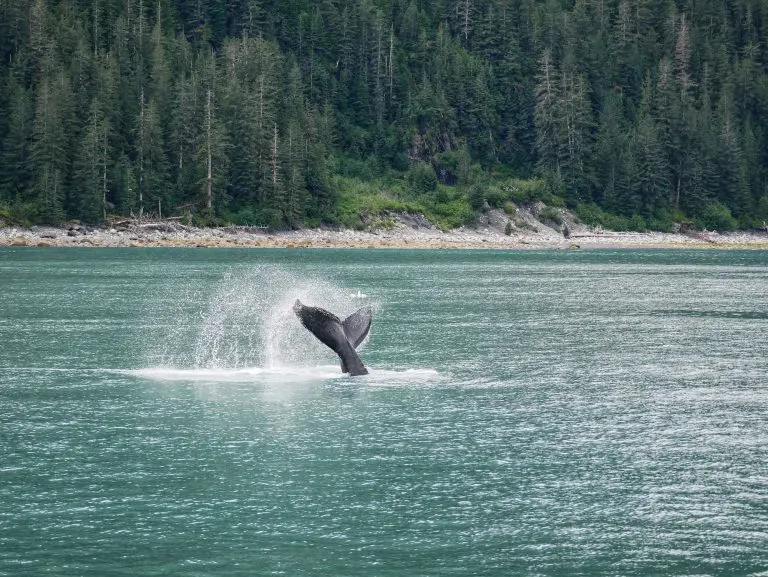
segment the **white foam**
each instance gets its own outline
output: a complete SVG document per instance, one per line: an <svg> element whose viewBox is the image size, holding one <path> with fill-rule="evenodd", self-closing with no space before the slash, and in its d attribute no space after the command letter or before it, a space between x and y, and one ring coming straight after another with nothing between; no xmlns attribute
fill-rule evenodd
<svg viewBox="0 0 768 577"><path fill-rule="evenodd" d="M338 365L321 365L310 367L274 367L224 368L197 368L187 369L160 367L123 371L123 373L151 380L162 381L210 382L243 382L266 383L303 382L323 381L337 379L350 379L349 375L342 374ZM435 382L440 373L433 369L373 369L369 368L370 374L353 379L355 383L383 386L423 385Z"/></svg>
<svg viewBox="0 0 768 577"><path fill-rule="evenodd" d="M160 367L140 369L126 372L135 376L152 380L165 381L195 381L218 382L295 382L324 380L343 377L338 365L322 365L313 367L276 367L220 368L201 368L185 369Z"/></svg>

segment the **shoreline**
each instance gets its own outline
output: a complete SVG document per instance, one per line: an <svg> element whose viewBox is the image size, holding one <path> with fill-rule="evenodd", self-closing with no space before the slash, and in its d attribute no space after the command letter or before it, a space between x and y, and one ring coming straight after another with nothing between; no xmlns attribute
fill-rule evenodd
<svg viewBox="0 0 768 577"><path fill-rule="evenodd" d="M500 250L645 248L650 249L743 249L768 250L768 232L740 232L721 234L714 232L697 232L688 234L649 232L645 233L593 231L584 227L566 239L556 230L546 227L541 232L517 231L508 236L492 227L472 229L461 228L445 232L432 228L401 226L373 231L313 229L279 232L269 232L245 227L215 228L186 227L173 223L149 223L114 229L85 227L78 225L63 227L36 226L28 229L8 226L0 228L0 247L89 247L140 248L157 247L220 248L346 248L369 249L480 249Z"/></svg>

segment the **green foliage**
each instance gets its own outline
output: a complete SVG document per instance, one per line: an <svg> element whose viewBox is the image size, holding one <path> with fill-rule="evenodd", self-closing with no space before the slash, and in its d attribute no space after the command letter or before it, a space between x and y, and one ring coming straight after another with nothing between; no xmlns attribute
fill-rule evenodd
<svg viewBox="0 0 768 577"><path fill-rule="evenodd" d="M575 213L580 220L585 224L592 227L601 227L607 230L645 232L649 228L644 217L638 214L634 214L630 217L608 213L595 204L591 203L579 203L576 208ZM663 230L670 230L671 224L658 219L653 222ZM661 230L655 227L654 230Z"/></svg>
<svg viewBox="0 0 768 577"><path fill-rule="evenodd" d="M419 196L433 192L437 189L438 181L434 170L431 165L420 163L415 163L409 170L406 177L407 182L412 195Z"/></svg>
<svg viewBox="0 0 768 577"><path fill-rule="evenodd" d="M192 214L192 222L195 227L219 227L231 225L230 221L222 217L217 216L206 210L205 210Z"/></svg>
<svg viewBox="0 0 768 577"><path fill-rule="evenodd" d="M719 11L712 3L605 3L598 14L592 2L410 2L390 4L365 0L310 2L136 2L43 0L30 3L6 2L0 13L0 200L20 222L99 221L106 210L126 215L155 210L159 200L165 214L187 206L205 222L261 220L276 228L345 221L360 225L357 209L412 200L412 206L443 225L470 223L485 201L494 208L539 201L556 208L576 206L594 227L665 230L698 216L700 225L719 228L760 226L767 219L768 145L768 52L756 41L765 36L766 13L759 1L735 0ZM338 176L348 184L343 194L334 184Z"/></svg>
<svg viewBox="0 0 768 577"><path fill-rule="evenodd" d="M503 208L509 197L507 191L497 184L494 183L486 187L484 195L485 199L492 208Z"/></svg>
<svg viewBox="0 0 768 577"><path fill-rule="evenodd" d="M378 215L384 212L400 212L425 213L424 207L420 204L413 202L407 202L380 194L381 190L376 183L366 182L356 179L336 177L333 185L341 192L335 215L330 220L335 223L352 228L359 229L363 227L361 214Z"/></svg>
<svg viewBox="0 0 768 577"><path fill-rule="evenodd" d="M562 224L563 220L561 212L555 208L550 206L546 206L540 211L538 215L538 219L543 223L551 221L558 225Z"/></svg>
<svg viewBox="0 0 768 577"><path fill-rule="evenodd" d="M485 186L479 183L475 183L469 186L469 193L470 203L473 210L477 211L483 208L485 199Z"/></svg>
<svg viewBox="0 0 768 577"><path fill-rule="evenodd" d="M579 203L576 208L575 213L582 222L588 226L594 227L605 226L606 215L600 207L593 203Z"/></svg>
<svg viewBox="0 0 768 577"><path fill-rule="evenodd" d="M533 232L537 232L540 230L536 226L523 219L516 219L514 224L516 228L523 230L529 230Z"/></svg>
<svg viewBox="0 0 768 577"><path fill-rule="evenodd" d="M731 231L737 228L738 224L735 218L733 217L729 208L720 202L714 202L707 204L698 219L700 227L710 230L723 231Z"/></svg>
<svg viewBox="0 0 768 577"><path fill-rule="evenodd" d="M508 220L505 226L505 227L504 231L505 235L510 236L512 232L512 225L511 221Z"/></svg>
<svg viewBox="0 0 768 577"><path fill-rule="evenodd" d="M548 204L552 197L550 185L543 179L537 178L525 180L515 179L507 182L506 186L509 191L510 199L519 204L525 202L540 201Z"/></svg>
<svg viewBox="0 0 768 577"><path fill-rule="evenodd" d="M754 218L752 224L753 228L759 228L766 229L768 222L768 194L763 194L758 200L756 204Z"/></svg>
<svg viewBox="0 0 768 577"><path fill-rule="evenodd" d="M648 230L645 219L641 215L637 214L633 214L629 220L628 226L628 230L636 232L645 232Z"/></svg>
<svg viewBox="0 0 768 577"><path fill-rule="evenodd" d="M440 181L445 184L466 184L470 179L470 171L472 163L472 159L468 149L465 147L461 147L455 150L449 150L435 155L436 168Z"/></svg>
<svg viewBox="0 0 768 577"><path fill-rule="evenodd" d="M675 229L675 221L671 212L663 211L647 220L647 228L652 231L667 232L673 232Z"/></svg>
<svg viewBox="0 0 768 577"><path fill-rule="evenodd" d="M442 230L448 230L466 225L473 225L476 221L477 216L468 201L462 198L457 198L447 203L430 203L426 204L424 213L427 218Z"/></svg>
<svg viewBox="0 0 768 577"><path fill-rule="evenodd" d="M423 214L431 222L442 230L449 230L475 221L475 214L466 198L458 192L449 196L446 200L439 202L432 195L424 195L417 201L404 200L395 196L404 191L396 185L385 189L377 182L366 182L355 179L340 178L336 177L334 184L340 192L340 199L332 222L348 227L358 229L365 228L361 216L374 217L373 227L380 226L389 217L379 218L383 213L406 213Z"/></svg>
<svg viewBox="0 0 768 577"><path fill-rule="evenodd" d="M506 201L503 205L504 212L508 215L513 216L517 213L518 208L514 203L510 201Z"/></svg>
<svg viewBox="0 0 768 577"><path fill-rule="evenodd" d="M621 215L614 215L605 213L605 228L609 230L618 231L627 231L631 230L630 220L626 217Z"/></svg>

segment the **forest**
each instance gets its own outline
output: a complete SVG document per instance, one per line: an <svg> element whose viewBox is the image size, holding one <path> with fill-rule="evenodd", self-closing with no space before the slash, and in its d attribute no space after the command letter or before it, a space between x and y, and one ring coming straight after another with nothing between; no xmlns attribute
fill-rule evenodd
<svg viewBox="0 0 768 577"><path fill-rule="evenodd" d="M479 210L536 201L571 208L586 223L621 230L668 230L681 224L717 229L762 228L768 213L768 0L207 0L0 0L0 183L0 220L26 225L74 220L100 225L113 217L182 217L203 226L229 223L286 228L326 225L360 226L362 217L393 209L422 212L445 229L473 222Z"/></svg>

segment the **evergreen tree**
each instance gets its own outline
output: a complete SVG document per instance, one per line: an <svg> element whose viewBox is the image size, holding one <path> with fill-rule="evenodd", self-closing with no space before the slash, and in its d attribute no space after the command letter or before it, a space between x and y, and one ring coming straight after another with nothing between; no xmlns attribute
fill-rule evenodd
<svg viewBox="0 0 768 577"><path fill-rule="evenodd" d="M598 186L594 194L593 200L613 211L617 210L617 197L623 173L626 169L622 162L627 149L627 129L625 125L622 95L615 93L610 93L605 100L599 123L600 128L596 138L595 149L595 169Z"/></svg>
<svg viewBox="0 0 768 577"><path fill-rule="evenodd" d="M550 50L545 50L539 61L539 71L537 75L536 94L536 102L534 118L536 129L536 147L538 155L538 169L543 175L553 177L559 181L562 177L560 162L560 145L563 140L560 132L561 122L560 124L562 99L560 93L561 83L558 70L553 64Z"/></svg>
<svg viewBox="0 0 768 577"><path fill-rule="evenodd" d="M68 137L68 126L72 96L68 79L63 72L54 70L47 66L38 89L30 157L34 168L35 178L33 189L34 200L39 216L47 222L59 222L65 217L64 208L64 201L67 196L67 177L70 164L70 143Z"/></svg>
<svg viewBox="0 0 768 577"><path fill-rule="evenodd" d="M9 107L8 124L0 150L0 202L29 202L30 198L31 187L35 177L35 168L31 161L30 154L32 145L33 123L35 115L32 99L32 91L23 87L11 76L9 80Z"/></svg>
<svg viewBox="0 0 768 577"><path fill-rule="evenodd" d="M99 109L98 103L94 103L87 126L79 144L79 148L74 167L74 189L76 193L76 215L83 221L93 223L102 221L106 218L107 206L108 123Z"/></svg>
<svg viewBox="0 0 768 577"><path fill-rule="evenodd" d="M467 187L466 172L458 179L456 166L477 164L498 174L543 175L570 204L591 200L609 210L651 218L672 211L696 217L717 200L745 226L755 225L768 180L768 53L763 40L768 30L768 10L756 0L677 2L670 0L442 0L350 1L194 0L0 0L0 123L0 202L14 205L29 222L54 222L69 218L97 221L108 211L138 215L194 205L216 216L291 225L334 219L338 192L330 184L334 171L369 178L404 179L409 160L432 164L443 184Z"/></svg>
<svg viewBox="0 0 768 577"><path fill-rule="evenodd" d="M591 107L588 97L587 81L584 75L570 73L561 75L562 86L560 91L562 100L558 108L561 116L557 119L559 126L557 132L559 139L558 146L559 164L567 195L571 200L578 201L586 199L590 191L591 179L589 160L592 154L592 129L594 125Z"/></svg>
<svg viewBox="0 0 768 577"><path fill-rule="evenodd" d="M623 207L625 214L629 215L639 213L646 217L652 217L656 211L666 209L668 177L665 173L666 165L658 127L651 113L651 103L653 99L653 86L649 75L643 85L643 94L638 117L631 144L634 157L632 180L635 182L633 195L627 205Z"/></svg>

